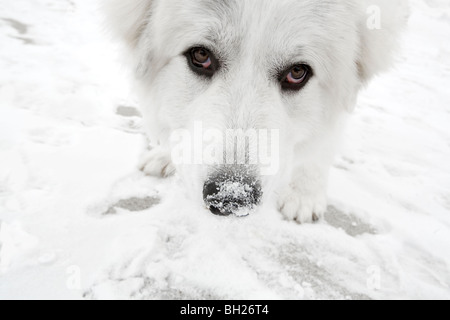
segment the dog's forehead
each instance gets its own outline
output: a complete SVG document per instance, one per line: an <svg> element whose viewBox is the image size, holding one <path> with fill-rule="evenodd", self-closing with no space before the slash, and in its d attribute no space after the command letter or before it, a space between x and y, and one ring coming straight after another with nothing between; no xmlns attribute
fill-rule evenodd
<svg viewBox="0 0 450 320"><path fill-rule="evenodd" d="M327 0L244 0L166 0L161 2L158 22L166 25L162 30L166 33L162 38L167 42L167 34L170 30L173 41L174 51L186 50L190 46L207 44L225 56L233 56L246 50L254 50L261 47L260 54L270 54L274 56L293 55L305 48L314 49L314 47L331 48L338 38L349 37L349 27L352 22L347 19L336 19L336 15L345 15L353 1ZM347 46L352 42L346 41ZM326 54L322 48L322 54Z"/></svg>

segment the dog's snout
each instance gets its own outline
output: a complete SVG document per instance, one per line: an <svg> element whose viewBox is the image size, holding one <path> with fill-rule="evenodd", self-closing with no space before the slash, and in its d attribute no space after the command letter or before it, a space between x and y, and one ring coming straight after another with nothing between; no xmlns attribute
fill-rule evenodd
<svg viewBox="0 0 450 320"><path fill-rule="evenodd" d="M250 211L254 209L260 202L262 195L261 183L256 178L237 174L220 174L211 178L204 184L203 195L205 203L211 212L216 215L228 216L232 214L239 215L248 215Z"/></svg>

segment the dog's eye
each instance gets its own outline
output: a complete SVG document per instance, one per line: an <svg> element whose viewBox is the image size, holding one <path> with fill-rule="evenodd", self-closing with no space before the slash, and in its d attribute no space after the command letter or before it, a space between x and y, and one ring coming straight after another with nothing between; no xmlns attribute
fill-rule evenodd
<svg viewBox="0 0 450 320"><path fill-rule="evenodd" d="M309 66L302 64L296 65L284 72L280 78L281 83L283 90L298 90L302 89L309 79L311 75L311 70Z"/></svg>
<svg viewBox="0 0 450 320"><path fill-rule="evenodd" d="M193 48L187 51L185 55L187 57L190 68L196 73L203 76L212 77L216 71L218 67L217 59L214 56L210 51L204 48L196 47L198 48Z"/></svg>
<svg viewBox="0 0 450 320"><path fill-rule="evenodd" d="M211 58L209 52L204 49L200 48L198 49L194 49L192 52L193 63L198 67L201 67L207 69L211 66L212 62L211 63Z"/></svg>

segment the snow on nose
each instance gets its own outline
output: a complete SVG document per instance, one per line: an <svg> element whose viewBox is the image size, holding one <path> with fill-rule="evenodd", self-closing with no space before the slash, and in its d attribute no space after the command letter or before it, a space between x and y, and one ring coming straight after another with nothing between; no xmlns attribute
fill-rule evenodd
<svg viewBox="0 0 450 320"><path fill-rule="evenodd" d="M226 216L230 215L243 216L249 215L256 207L261 202L262 192L261 184L258 179L253 176L245 175L235 172L228 172L226 173L220 173L207 180L204 185L203 195L205 203L210 211L216 215Z"/></svg>

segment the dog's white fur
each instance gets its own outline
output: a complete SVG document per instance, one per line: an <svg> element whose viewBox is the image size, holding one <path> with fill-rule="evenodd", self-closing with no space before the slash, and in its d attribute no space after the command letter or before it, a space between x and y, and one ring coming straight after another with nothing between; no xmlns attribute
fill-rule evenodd
<svg viewBox="0 0 450 320"><path fill-rule="evenodd" d="M276 176L263 178L264 195L278 194L278 208L286 218L305 223L321 217L326 209L326 186L337 137L342 127L341 118L354 108L358 91L373 77L390 66L398 35L406 21L407 11L406 1L391 0L125 0L109 0L106 5L111 29L126 45L131 56L149 136L160 144L143 160L142 168L147 174L167 176L176 170L170 161L169 135L174 130L182 128L190 129L196 120L218 129L234 128L280 129L281 172ZM184 53L187 49L201 45L213 47L226 62L226 71L211 80L201 79L189 69ZM270 75L271 70L301 62L309 63L315 75L299 93L283 93L278 83ZM208 168L179 167L190 190L200 200L202 186L208 174ZM372 13L371 8L380 8L381 29L370 29L367 25Z"/></svg>

